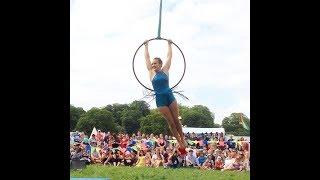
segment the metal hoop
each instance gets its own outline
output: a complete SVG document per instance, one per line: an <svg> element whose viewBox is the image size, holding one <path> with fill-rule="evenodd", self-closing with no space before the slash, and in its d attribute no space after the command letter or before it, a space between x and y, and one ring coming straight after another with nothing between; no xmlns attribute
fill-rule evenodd
<svg viewBox="0 0 320 180"><path fill-rule="evenodd" d="M135 72L134 63L136 55L139 50L144 44L143 42L137 49L134 54L132 64L133 72L135 76L135 77L140 84L145 88L149 90L154 91L154 90L147 87L139 80ZM176 45L173 41L172 44L174 44L179 50L183 57L184 63L184 69L182 77L180 79L177 84L170 88L170 89L174 89L182 80L184 76L186 69L186 64L185 57L182 51L179 47L180 46ZM161 38L153 38L148 40L147 42L155 40L164 40L168 41L168 39L163 38L159 37Z"/></svg>

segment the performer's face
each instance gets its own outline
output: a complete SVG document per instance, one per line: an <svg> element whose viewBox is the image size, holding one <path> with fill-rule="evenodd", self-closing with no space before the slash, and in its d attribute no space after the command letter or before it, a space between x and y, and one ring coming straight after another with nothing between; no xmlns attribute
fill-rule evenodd
<svg viewBox="0 0 320 180"><path fill-rule="evenodd" d="M157 72L161 70L162 65L159 61L158 59L153 59L153 61L151 65L152 65L152 69Z"/></svg>

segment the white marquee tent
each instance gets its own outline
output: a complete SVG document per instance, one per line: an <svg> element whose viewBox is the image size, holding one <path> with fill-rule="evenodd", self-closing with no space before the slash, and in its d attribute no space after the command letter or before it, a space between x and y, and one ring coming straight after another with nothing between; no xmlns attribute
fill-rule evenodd
<svg viewBox="0 0 320 180"><path fill-rule="evenodd" d="M225 134L225 132L224 128L203 128L187 127L183 127L183 133L193 133L193 132L197 134L206 133L216 133L216 132Z"/></svg>

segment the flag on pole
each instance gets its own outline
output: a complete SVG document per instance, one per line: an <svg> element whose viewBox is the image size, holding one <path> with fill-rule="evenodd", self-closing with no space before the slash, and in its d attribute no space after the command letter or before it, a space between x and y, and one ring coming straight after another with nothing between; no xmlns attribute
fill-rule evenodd
<svg viewBox="0 0 320 180"><path fill-rule="evenodd" d="M92 134L93 134L97 135L97 131L95 127L94 127L91 134L89 138L91 138Z"/></svg>
<svg viewBox="0 0 320 180"><path fill-rule="evenodd" d="M249 131L250 131L250 127L249 129L248 125L246 125L242 117L242 114L240 114L240 124L242 124L243 128Z"/></svg>

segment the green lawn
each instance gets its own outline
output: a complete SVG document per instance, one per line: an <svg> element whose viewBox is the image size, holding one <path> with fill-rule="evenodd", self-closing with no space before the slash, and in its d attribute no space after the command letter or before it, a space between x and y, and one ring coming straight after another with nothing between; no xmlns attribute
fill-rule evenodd
<svg viewBox="0 0 320 180"><path fill-rule="evenodd" d="M172 179L176 180L180 179L182 180L189 179L204 180L208 179L213 180L211 179L218 180L250 180L250 172L240 172L224 171L206 170L202 170L191 168L166 169L162 168L133 167L129 167L119 166L120 167L97 165L88 165L85 169L81 170L74 170L70 171L70 177L98 177L109 178L113 180L118 179L142 180L149 179L155 180L159 179Z"/></svg>

